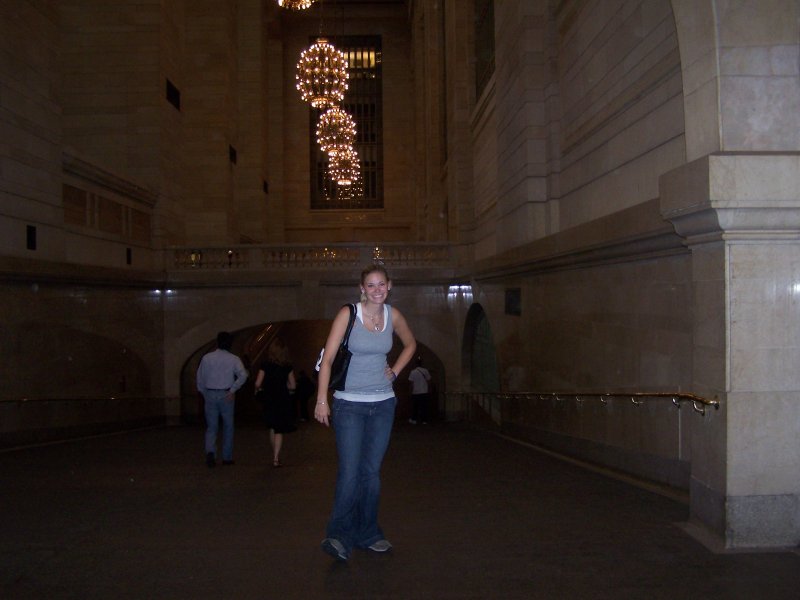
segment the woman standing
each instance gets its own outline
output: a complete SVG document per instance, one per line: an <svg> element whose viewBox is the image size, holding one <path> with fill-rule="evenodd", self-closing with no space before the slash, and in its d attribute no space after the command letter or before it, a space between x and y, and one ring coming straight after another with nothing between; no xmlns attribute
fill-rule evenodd
<svg viewBox="0 0 800 600"><path fill-rule="evenodd" d="M316 420L327 426L332 422L334 426L338 458L338 469L333 510L326 529L326 538L322 543L323 550L339 560L347 561L354 547L385 553L392 548L377 522L380 487L380 467L389 442L397 402L392 386L398 374L413 357L416 347L416 341L405 319L399 311L385 303L392 286L386 269L380 265L370 265L361 274L361 302L357 305L355 322L349 340L349 349L352 354L343 391L335 391L332 412L328 402L327 391L331 373L331 364L347 328L350 312L349 307L343 307L334 318L320 366L317 396L314 414ZM397 334L404 347L393 366L387 363L387 355L393 346L393 333Z"/></svg>
<svg viewBox="0 0 800 600"><path fill-rule="evenodd" d="M263 405L265 422L269 430L270 442L273 453L273 467L281 467L280 456L284 434L292 432L296 430L293 402L290 393L296 386L295 379L292 368L288 360L286 348L274 342L269 348L267 361L262 364L258 371L255 382L256 397Z"/></svg>

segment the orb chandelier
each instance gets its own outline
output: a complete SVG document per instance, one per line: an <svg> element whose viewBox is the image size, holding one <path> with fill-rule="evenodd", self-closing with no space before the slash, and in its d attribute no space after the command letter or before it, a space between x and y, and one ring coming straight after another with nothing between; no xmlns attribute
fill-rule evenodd
<svg viewBox="0 0 800 600"><path fill-rule="evenodd" d="M364 201L363 179L359 173L358 177L348 186L336 186L335 200L344 205L354 208L362 205Z"/></svg>
<svg viewBox="0 0 800 600"><path fill-rule="evenodd" d="M325 37L319 37L314 44L302 52L297 66L296 81L296 87L301 94L303 100L309 102L314 108L324 108L336 106L341 102L348 87L347 78L348 61L344 53L335 48Z"/></svg>
<svg viewBox="0 0 800 600"><path fill-rule="evenodd" d="M355 139L356 128L354 120L349 113L339 107L333 107L321 115L319 119L316 131L317 140L322 150L330 156L333 156L349 147L352 147Z"/></svg>
<svg viewBox="0 0 800 600"><path fill-rule="evenodd" d="M277 0L279 6L285 8L293 10L303 10L308 8L317 0Z"/></svg>
<svg viewBox="0 0 800 600"><path fill-rule="evenodd" d="M344 150L329 158L328 176L340 186L349 186L358 179L360 172L360 167L358 154L351 145Z"/></svg>

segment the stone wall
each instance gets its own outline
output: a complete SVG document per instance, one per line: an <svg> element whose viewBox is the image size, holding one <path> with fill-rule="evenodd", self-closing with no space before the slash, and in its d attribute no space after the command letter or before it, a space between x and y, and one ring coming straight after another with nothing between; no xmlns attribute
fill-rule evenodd
<svg viewBox="0 0 800 600"><path fill-rule="evenodd" d="M59 16L53 3L13 2L0 5L0 94L2 98L0 121L4 143L0 151L0 254L32 257L35 253L44 260L54 260L64 255L61 205L61 166L62 140L58 89L55 83L59 75L58 53L59 47ZM29 248L31 231L35 237L35 251Z"/></svg>
<svg viewBox="0 0 800 600"><path fill-rule="evenodd" d="M555 175L561 230L586 222L658 196L658 176L685 162L682 80L674 17L668 0L642 2L565 2L560 4L556 25L558 29L557 75L562 113L559 144L560 172Z"/></svg>

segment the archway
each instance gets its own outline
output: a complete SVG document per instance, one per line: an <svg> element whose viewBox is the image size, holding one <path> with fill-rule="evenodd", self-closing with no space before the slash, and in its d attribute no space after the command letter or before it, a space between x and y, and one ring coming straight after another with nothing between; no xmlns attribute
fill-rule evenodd
<svg viewBox="0 0 800 600"><path fill-rule="evenodd" d="M267 348L277 339L287 348L296 373L303 371L316 381L315 365L320 349L325 343L330 327L330 320L318 320L295 320L259 324L232 332L234 339L231 351L241 357L250 374L247 382L237 394L236 411L236 421L258 421L261 417L261 408L254 396L253 382L259 366L266 356ZM202 399L196 390L195 376L201 357L215 348L215 339L210 339L191 354L182 367L180 376L181 404L181 420L188 423L202 422ZM443 418L444 383L446 379L445 364L428 346L418 340L416 355L421 357L432 376L431 404L432 418ZM409 418L411 408L409 374L414 365L414 360L399 373L395 389L398 400L396 420L400 422ZM401 345L397 337L388 357L390 364L401 351Z"/></svg>
<svg viewBox="0 0 800 600"><path fill-rule="evenodd" d="M490 324L482 306L476 303L471 306L466 317L462 351L462 362L463 372L469 376L469 390L479 392L499 391L500 387L495 349Z"/></svg>
<svg viewBox="0 0 800 600"><path fill-rule="evenodd" d="M231 352L241 357L249 373L248 381L237 394L236 411L236 419L250 421L260 419L261 409L254 396L253 382L259 366L266 356L266 350L276 339L280 339L288 350L291 361L297 373L304 371L313 378L314 366L319 350L324 343L330 326L330 320L299 320L259 324L232 332L234 339ZM181 370L181 420L190 423L202 421L202 399L196 390L195 376L201 357L215 348L215 340L208 341L191 354Z"/></svg>
<svg viewBox="0 0 800 600"><path fill-rule="evenodd" d="M462 349L462 372L469 378L466 388L472 392L494 392L500 389L496 356L491 328L483 307L479 304L473 304L467 314ZM475 418L482 414L489 417L496 423L500 423L499 405L495 405L488 396L479 396L477 400L477 405L472 405L467 408L470 418ZM476 414L473 410L476 406L483 410Z"/></svg>

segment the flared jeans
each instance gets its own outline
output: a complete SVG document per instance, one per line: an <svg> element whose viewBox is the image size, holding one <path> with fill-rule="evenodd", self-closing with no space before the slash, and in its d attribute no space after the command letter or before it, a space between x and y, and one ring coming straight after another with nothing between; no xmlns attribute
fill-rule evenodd
<svg viewBox="0 0 800 600"><path fill-rule="evenodd" d="M385 400L376 402L355 402L338 399L333 401L332 420L337 445L338 467L333 511L326 529L326 537L340 540L349 555L353 547L364 548L385 537L377 521L380 492L380 468L389 443L397 402L396 397Z"/></svg>

